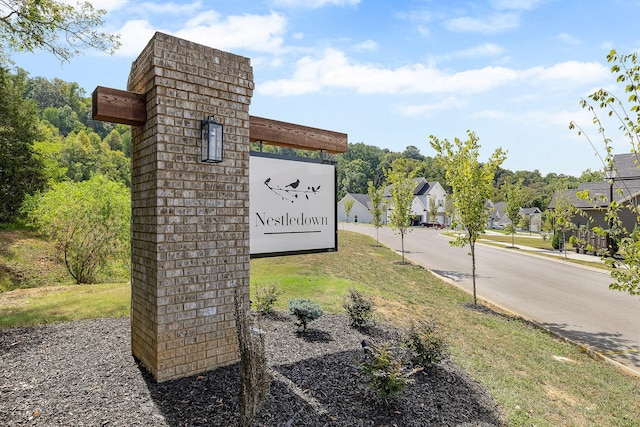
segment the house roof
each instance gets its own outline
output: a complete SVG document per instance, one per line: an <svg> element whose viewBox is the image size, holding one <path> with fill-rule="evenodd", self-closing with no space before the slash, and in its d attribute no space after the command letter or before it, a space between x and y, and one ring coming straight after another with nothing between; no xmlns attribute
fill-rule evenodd
<svg viewBox="0 0 640 427"><path fill-rule="evenodd" d="M636 179L640 180L640 154L636 153L627 153L623 154L618 154L613 156L613 168L615 172L615 179Z"/></svg>
<svg viewBox="0 0 640 427"><path fill-rule="evenodd" d="M418 177L413 179L414 186L414 196L418 196L428 194L438 183L437 181L429 182L423 177ZM386 198L391 198L391 191L392 185L387 185L384 190L383 197Z"/></svg>
<svg viewBox="0 0 640 427"><path fill-rule="evenodd" d="M356 201L364 206L368 209L370 210L372 207L371 199L369 195L369 194L348 193L349 196L353 197Z"/></svg>
<svg viewBox="0 0 640 427"><path fill-rule="evenodd" d="M597 182L581 183L577 189L572 189L556 192L553 197L549 205L549 209L553 209L559 197L563 197L567 198L568 202L577 208L582 209L599 209L604 208L609 205L609 195L612 190L613 200L620 203L630 199L640 194L640 179L637 181L614 181L612 189L608 181ZM589 196L586 200L577 196L577 193L587 191Z"/></svg>

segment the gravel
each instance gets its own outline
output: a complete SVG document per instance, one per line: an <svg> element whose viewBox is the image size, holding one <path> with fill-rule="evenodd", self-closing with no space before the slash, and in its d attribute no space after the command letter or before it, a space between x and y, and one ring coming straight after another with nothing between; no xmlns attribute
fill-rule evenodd
<svg viewBox="0 0 640 427"><path fill-rule="evenodd" d="M129 319L99 319L0 331L0 425L14 426L238 426L238 369L236 364L190 377L157 384L144 369L137 365L130 353ZM268 396L253 426L497 426L506 424L497 404L483 388L448 359L417 374L401 398L383 401L365 384L366 378L358 369L357 362L363 360L362 339L380 343L398 336L398 332L383 325L376 325L360 331L350 327L346 316L326 315L309 324L307 334L301 334L288 316L278 315L260 319L259 326L265 333L267 359L274 376Z"/></svg>

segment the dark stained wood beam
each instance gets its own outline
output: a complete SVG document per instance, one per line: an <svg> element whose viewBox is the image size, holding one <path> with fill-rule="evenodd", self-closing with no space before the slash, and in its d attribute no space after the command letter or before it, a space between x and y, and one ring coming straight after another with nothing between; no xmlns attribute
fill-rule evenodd
<svg viewBox="0 0 640 427"><path fill-rule="evenodd" d="M305 150L321 150L328 153L343 153L347 151L348 145L348 138L347 134L278 121L254 116L250 116L250 125L249 129L251 142L261 142L265 144ZM92 95L92 119L136 126L142 126L146 121L146 97L142 94L97 86Z"/></svg>
<svg viewBox="0 0 640 427"><path fill-rule="evenodd" d="M142 126L146 121L146 104L145 95L132 92L97 86L92 95L92 119L136 126Z"/></svg>
<svg viewBox="0 0 640 427"><path fill-rule="evenodd" d="M265 144L305 150L320 150L330 153L343 153L347 151L348 145L348 138L347 134L289 123L254 116L250 116L250 138L251 142L261 142Z"/></svg>

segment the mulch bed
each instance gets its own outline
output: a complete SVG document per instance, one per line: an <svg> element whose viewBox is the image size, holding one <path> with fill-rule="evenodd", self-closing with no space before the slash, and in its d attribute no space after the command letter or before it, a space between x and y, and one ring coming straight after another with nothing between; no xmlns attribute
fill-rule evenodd
<svg viewBox="0 0 640 427"><path fill-rule="evenodd" d="M130 353L129 319L98 319L37 327L0 331L0 424L11 426L238 426L238 368L236 364L179 380L156 383L145 370L137 365ZM379 324L361 331L350 327L346 316L326 315L309 324L307 334L301 334L288 316L273 316L260 319L260 329L264 329L267 359L274 375L269 394L253 426L492 426L505 424L498 405L481 386L448 360L416 374L414 383L407 387L402 398L384 402L365 384L366 378L358 369L357 362L363 360L362 340L383 341L399 336L397 331Z"/></svg>

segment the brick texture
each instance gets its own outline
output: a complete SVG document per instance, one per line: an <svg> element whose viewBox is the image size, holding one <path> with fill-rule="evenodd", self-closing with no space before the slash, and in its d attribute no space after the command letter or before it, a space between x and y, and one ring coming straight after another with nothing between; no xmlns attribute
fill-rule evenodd
<svg viewBox="0 0 640 427"><path fill-rule="evenodd" d="M233 294L238 287L245 298L249 290L249 230L248 226L249 192L249 107L253 89L253 74L249 59L157 32L132 66L127 90L146 94L147 122L143 127L134 127L132 135L132 297L131 308L132 354L160 381L188 376L237 361L237 342L235 332ZM224 159L221 164L200 163L200 121L210 115L224 126Z"/></svg>

